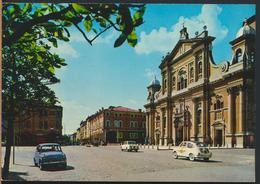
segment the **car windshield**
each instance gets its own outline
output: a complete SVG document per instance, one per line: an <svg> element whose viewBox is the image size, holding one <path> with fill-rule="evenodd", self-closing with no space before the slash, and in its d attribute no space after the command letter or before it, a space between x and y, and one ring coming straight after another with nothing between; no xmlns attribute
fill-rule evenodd
<svg viewBox="0 0 260 184"><path fill-rule="evenodd" d="M128 141L128 144L136 144L136 142L134 141Z"/></svg>
<svg viewBox="0 0 260 184"><path fill-rule="evenodd" d="M41 146L40 151L43 152L57 151L61 152L61 147L58 145L43 145L45 146Z"/></svg>
<svg viewBox="0 0 260 184"><path fill-rule="evenodd" d="M201 142L197 142L196 145L199 147L207 147L207 145Z"/></svg>

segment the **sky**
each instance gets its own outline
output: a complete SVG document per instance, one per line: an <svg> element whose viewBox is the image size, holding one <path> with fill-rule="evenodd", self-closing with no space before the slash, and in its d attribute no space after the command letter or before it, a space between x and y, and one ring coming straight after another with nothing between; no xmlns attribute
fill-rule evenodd
<svg viewBox="0 0 260 184"><path fill-rule="evenodd" d="M154 76L161 80L159 65L163 56L172 50L179 39L179 33L183 23L187 29L190 37L194 37L196 31L201 32L205 24L210 35L216 37L213 43L213 57L216 64L221 63L223 61L230 61L232 57L231 52L231 48L229 42L234 39L244 20L255 14L255 5L236 5L194 4L147 4L146 11L144 17L145 23L137 28L138 42L134 49L125 42L120 48L113 48L114 42L119 35L116 31L110 30L101 35L91 46L86 42L81 34L74 28L70 29L71 37L69 42L60 42L58 48L52 50L66 60L68 65L56 71L57 77L61 79L61 83L50 86L55 92L63 109L63 134L70 134L74 132L79 128L80 122L103 107L106 108L110 106L123 106L135 109L144 109L147 97L147 87Z"/></svg>

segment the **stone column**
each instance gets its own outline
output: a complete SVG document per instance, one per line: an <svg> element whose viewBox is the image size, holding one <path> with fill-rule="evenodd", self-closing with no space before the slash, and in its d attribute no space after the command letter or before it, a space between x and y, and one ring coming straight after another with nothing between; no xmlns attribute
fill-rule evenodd
<svg viewBox="0 0 260 184"><path fill-rule="evenodd" d="M164 117L167 117L165 119L166 123L165 121L165 126L164 131L165 129L164 141L164 145L167 146L168 142L168 127L169 129L168 123L169 111L167 107L165 109Z"/></svg>
<svg viewBox="0 0 260 184"><path fill-rule="evenodd" d="M192 127L193 129L191 137L192 139L190 140L196 140L197 134L197 130L195 129L197 129L196 114L197 114L196 111L197 113L196 104L197 100L198 99L194 98L191 100L193 101L192 110Z"/></svg>
<svg viewBox="0 0 260 184"><path fill-rule="evenodd" d="M233 117L233 98L232 89L230 88L228 88L228 133L231 134L233 133L233 125L232 127L233 120L232 115Z"/></svg>
<svg viewBox="0 0 260 184"><path fill-rule="evenodd" d="M146 141L150 140L149 139L149 114L147 111L146 116Z"/></svg>
<svg viewBox="0 0 260 184"><path fill-rule="evenodd" d="M206 115L205 103L204 99L202 99L201 104L201 114L202 118L201 123L201 128L200 126L201 130L202 141L204 141L206 133L205 131L206 121L205 115L206 117L205 113Z"/></svg>
<svg viewBox="0 0 260 184"><path fill-rule="evenodd" d="M227 90L228 94L228 123L227 130L226 139L226 143L228 147L232 147L232 142L233 126L233 92L232 88L228 88Z"/></svg>
<svg viewBox="0 0 260 184"><path fill-rule="evenodd" d="M149 117L149 144L151 144L152 140L152 113L150 110Z"/></svg>
<svg viewBox="0 0 260 184"><path fill-rule="evenodd" d="M172 136L173 144L176 145L176 130L174 122L174 114L172 117Z"/></svg>
<svg viewBox="0 0 260 184"><path fill-rule="evenodd" d="M245 126L244 123L244 113L245 115L244 106L244 93L243 88L241 85L239 89L240 90L239 93L240 100L239 109L239 123L240 121L239 126L239 132L244 133Z"/></svg>
<svg viewBox="0 0 260 184"><path fill-rule="evenodd" d="M151 124L150 122L151 130L150 134L151 140L151 144L154 144L154 130L155 122L154 124L155 118L155 112L153 109L151 112L151 116L150 114L151 118Z"/></svg>
<svg viewBox="0 0 260 184"><path fill-rule="evenodd" d="M161 109L161 113L160 124L160 139L159 144L162 145L163 145L164 132L163 127L163 123L164 119L163 121L164 116L163 109Z"/></svg>
<svg viewBox="0 0 260 184"><path fill-rule="evenodd" d="M169 120L168 125L169 123L168 137L168 142L172 143L172 135L173 124L172 121L173 123L172 118L173 111L172 113L172 108L170 105L169 112L168 122Z"/></svg>
<svg viewBox="0 0 260 184"><path fill-rule="evenodd" d="M245 130L245 122L244 118L245 116L244 99L244 95L243 86L239 86L239 133L241 133L241 136L237 137L237 146L241 148L243 148L245 144L244 141L245 143L244 139L245 140L244 136Z"/></svg>

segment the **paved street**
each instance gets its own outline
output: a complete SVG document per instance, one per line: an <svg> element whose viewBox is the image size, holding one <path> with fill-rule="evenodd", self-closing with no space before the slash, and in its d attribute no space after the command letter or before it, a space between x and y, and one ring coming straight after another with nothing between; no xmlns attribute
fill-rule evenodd
<svg viewBox="0 0 260 184"><path fill-rule="evenodd" d="M138 152L122 152L119 146L93 147L77 146L67 146L62 149L67 154L68 166L66 170L58 170L51 169L43 171L33 165L34 147L16 147L16 164L10 166L11 178L15 180L25 180L64 181L192 181L196 181L243 182L255 182L255 149L212 149L213 157L209 162L199 161L192 162L185 159L173 159L170 150L164 150L142 149ZM4 148L2 154L4 157Z"/></svg>

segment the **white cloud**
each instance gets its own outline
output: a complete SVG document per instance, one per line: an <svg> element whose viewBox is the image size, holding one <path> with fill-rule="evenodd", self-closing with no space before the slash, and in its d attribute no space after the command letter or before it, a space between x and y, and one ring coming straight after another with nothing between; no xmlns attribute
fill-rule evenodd
<svg viewBox="0 0 260 184"><path fill-rule="evenodd" d="M55 53L57 53L60 57L65 58L69 57L70 58L77 58L79 57L79 53L72 47L70 43L65 42L62 42L58 43L58 48L56 48L52 47L52 51Z"/></svg>
<svg viewBox="0 0 260 184"><path fill-rule="evenodd" d="M160 52L164 54L172 50L174 45L176 44L179 39L179 32L182 28L183 21L187 28L190 37L194 37L194 33L197 31L201 32L204 25L206 25L210 35L216 37L216 43L224 39L228 32L228 30L221 22L218 17L223 9L216 5L207 4L202 6L201 12L199 15L187 18L180 16L177 23L173 25L169 31L166 27L161 27L158 29L154 29L149 33L141 32L140 36L140 40L136 46L135 51L139 54L148 54L154 52Z"/></svg>

